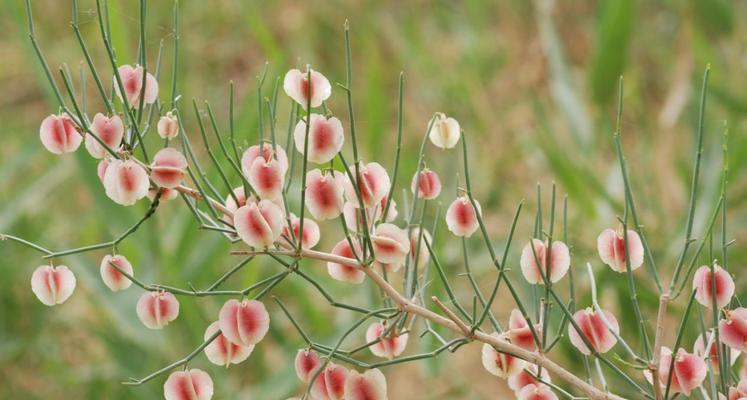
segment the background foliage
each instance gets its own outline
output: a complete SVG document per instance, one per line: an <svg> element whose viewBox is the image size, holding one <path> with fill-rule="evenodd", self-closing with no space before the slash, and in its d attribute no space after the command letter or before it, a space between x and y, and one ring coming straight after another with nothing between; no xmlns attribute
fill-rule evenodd
<svg viewBox="0 0 747 400"><path fill-rule="evenodd" d="M178 84L185 100L209 100L224 122L229 80L235 80L240 108L236 130L248 144L257 139L255 78L268 62L270 82L294 65L311 63L334 82L344 81L343 21L351 20L357 121L365 158L391 165L396 132L397 76L405 73L405 137L401 184L415 171L417 145L432 113L440 110L458 119L469 136L476 195L487 215L490 232L500 248L517 202L528 199L509 266L518 269L518 249L531 234L537 182L547 195L552 181L569 199L569 237L574 268L580 276L587 259L599 267L595 249L595 236L621 215L622 187L612 145L617 78L625 75L623 136L638 206L660 269L669 271L682 244L701 72L709 62L712 68L706 123L706 149L695 231L699 235L718 194L723 122L729 120L729 236L736 239L729 261L739 289L747 286L740 272L747 259L744 243L747 238L747 137L744 133L747 109L747 27L742 20L747 4L725 0L700 0L651 2L620 0L556 2L548 0L528 1L396 2L187 0L181 4L181 73ZM65 258L80 280L75 295L64 306L48 309L29 292L30 273L38 263L38 253L4 242L0 248L0 398L152 398L160 396L161 380L133 389L119 384L128 377L141 376L188 352L201 341L204 329L218 312L220 299L184 299L180 318L163 331L149 331L138 322L133 308L140 290L111 295L97 275L101 252ZM84 151L59 159L41 149L37 132L42 117L57 111L28 41L22 1L7 1L0 10L0 127L0 232L11 232L57 249L98 242L116 236L144 212L145 204L122 209L106 198L95 175L95 164ZM238 260L227 255L228 246L215 235L200 231L181 203L168 203L121 248L143 280L202 287ZM270 335L246 362L224 371L200 357L193 364L212 372L219 398L282 398L298 390L291 360L302 341L285 318L274 308ZM386 369L392 398L494 398L505 391L505 383L487 374L479 364L479 345L470 346L427 362ZM83 59L70 28L70 5L64 1L33 1L38 38L53 68L67 62L75 75ZM328 307L321 296L301 280L289 278L274 290L316 337L328 343L353 316ZM111 2L111 29L120 61L134 63L137 49L137 2ZM633 337L624 279L605 268L597 268L603 303L621 317L624 336ZM154 59L161 39L168 55L173 38L171 1L148 2L148 59ZM459 291L469 301L459 242L439 231L436 246ZM458 182L459 152L441 153L430 148L429 166L440 173L446 189L440 199L448 204ZM80 25L104 76L110 76L97 30L94 2L81 0ZM330 284L335 295L349 302L376 302L376 290L358 290L325 278L324 268L307 261L302 266ZM230 283L240 288L278 270L276 264L255 261ZM637 273L644 315L655 315L656 299L642 267ZM492 283L495 272L483 250L471 260L479 282ZM346 115L341 90L334 90L330 105L337 114ZM578 365L571 351L555 353L565 365ZM506 319L509 302L499 300L494 312ZM329 233L319 246L327 250L339 237ZM410 351L433 344L410 340ZM170 74L164 74L162 88L170 87ZM170 71L170 57L164 57L163 71ZM468 244L481 249L479 237ZM683 304L670 308L675 317ZM101 106L90 101L89 112ZM186 121L194 130L193 114ZM531 288L522 289L531 300Z"/></svg>

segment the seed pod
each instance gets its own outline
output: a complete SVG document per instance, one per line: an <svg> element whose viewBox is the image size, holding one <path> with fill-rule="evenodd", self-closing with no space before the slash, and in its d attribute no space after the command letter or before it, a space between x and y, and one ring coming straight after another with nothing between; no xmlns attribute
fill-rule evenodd
<svg viewBox="0 0 747 400"><path fill-rule="evenodd" d="M155 102L157 98L159 86L157 81L151 73L146 73L145 86L144 92L142 88L144 70L142 66L138 65L134 67L130 65L123 65L118 68L118 75L120 76L127 100L131 108L138 108L140 104L140 95L142 90L144 93L143 104L151 104ZM113 79L115 91L122 101L122 97L119 85L115 76Z"/></svg>
<svg viewBox="0 0 747 400"><path fill-rule="evenodd" d="M485 343L482 348L482 362L485 369L490 373L504 379L515 375L524 369L527 364L525 361L508 354L497 351L492 345ZM490 335L502 340L506 339L497 333L494 333Z"/></svg>
<svg viewBox="0 0 747 400"><path fill-rule="evenodd" d="M274 158L266 159L257 156L249 167L247 177L249 183L260 198L264 199L273 200L278 199L282 197L282 193L284 181L285 168L280 161Z"/></svg>
<svg viewBox="0 0 747 400"><path fill-rule="evenodd" d="M336 262L327 262L327 269L331 277L337 280L358 284L363 282L366 274L357 267L353 265L334 263ZM361 254L361 250L360 245L355 238L349 238L355 248L355 254L348 241L348 239L344 239L337 243L332 250L331 253L338 256L354 259L356 254Z"/></svg>
<svg viewBox="0 0 747 400"><path fill-rule="evenodd" d="M303 239L301 240L302 248L306 249L310 249L317 245L320 239L320 230L318 224L314 221L305 217L304 219ZM283 234L290 239L291 236L297 240L299 235L300 227L300 219L294 214L290 214L290 219L292 230L292 235L287 225L283 227Z"/></svg>
<svg viewBox="0 0 747 400"><path fill-rule="evenodd" d="M469 237L479 228L478 214L481 214L481 207L479 202L475 201L477 208L477 213L472 205L470 199L465 195L454 200L447 210L445 217L448 229L455 235L459 237Z"/></svg>
<svg viewBox="0 0 747 400"><path fill-rule="evenodd" d="M517 400L558 400L558 398L546 385L537 383L538 384L531 384L526 386L517 393Z"/></svg>
<svg viewBox="0 0 747 400"><path fill-rule="evenodd" d="M180 305L177 299L172 293L161 291L150 291L142 294L137 303L136 308L137 315L141 322L147 327L151 329L161 329L167 325L178 317Z"/></svg>
<svg viewBox="0 0 747 400"><path fill-rule="evenodd" d="M348 369L344 367L331 362L330 362L314 383L311 392L312 396L317 399L342 400L345 395L345 387L349 374Z"/></svg>
<svg viewBox="0 0 747 400"><path fill-rule="evenodd" d="M311 96L310 105L313 108L321 106L323 102L331 96L331 86L329 81L320 73L312 69L307 66L306 72L302 72L297 69L292 69L287 72L285 76L283 86L285 93L299 104L305 110L309 101L309 92ZM311 72L311 79L309 83L308 75L309 69Z"/></svg>
<svg viewBox="0 0 747 400"><path fill-rule="evenodd" d="M438 174L431 170L426 168L413 176L411 186L411 190L414 195L416 194L418 198L429 200L435 199L441 193L441 183Z"/></svg>
<svg viewBox="0 0 747 400"><path fill-rule="evenodd" d="M710 266L702 266L697 269L694 275L693 282L693 288L696 300L702 305L708 308L712 308L713 304L713 291L714 285L716 290L715 299L717 308L722 308L728 305L735 292L735 285L731 275L719 265L715 264L713 267L713 275ZM715 274L715 281L713 278Z"/></svg>
<svg viewBox="0 0 747 400"><path fill-rule="evenodd" d="M627 262L625 238L622 233L611 229L606 229L597 237L597 247L600 258L606 264L614 271L623 273L627 271ZM639 235L634 230L627 230L627 245L630 255L630 265L631 271L640 267L643 263L644 249Z"/></svg>
<svg viewBox="0 0 747 400"><path fill-rule="evenodd" d="M237 364L247 359L254 349L254 345L244 346L233 343L227 339L222 332L210 344L205 347L204 352L209 361L214 364L227 367L231 364ZM214 335L219 329L219 322L215 321L208 326L203 337L206 341Z"/></svg>
<svg viewBox="0 0 747 400"><path fill-rule="evenodd" d="M244 300L240 302L232 298L226 302L220 310L219 319L219 326L224 336L233 343L243 346L250 346L254 345L263 339L269 329L270 317L263 303L256 300Z"/></svg>
<svg viewBox="0 0 747 400"><path fill-rule="evenodd" d="M344 398L347 400L388 400L386 379L379 369L370 369L361 374L354 370L349 371L345 387L345 394Z"/></svg>
<svg viewBox="0 0 747 400"><path fill-rule="evenodd" d="M118 268L131 276L134 275L132 266L128 260L122 255L105 255L100 264L100 273L103 281L108 288L114 292L127 289L131 286L132 282L117 269ZM116 268L112 265L116 265Z"/></svg>
<svg viewBox="0 0 747 400"><path fill-rule="evenodd" d="M343 126L339 119L332 117L328 119L322 115L316 114L311 114L310 119L311 123L309 129L308 145L309 144L307 157L308 161L318 164L326 163L332 160L342 148L344 141L344 137ZM294 134L295 147L302 155L304 154L306 135L306 120L300 120L295 127Z"/></svg>
<svg viewBox="0 0 747 400"><path fill-rule="evenodd" d="M699 357L680 348L675 357L669 385L671 394L681 393L689 397L692 391L701 385L705 378L707 373L707 367L705 361ZM666 387L669 380L670 370L670 365L672 365L672 351L668 347L664 346L661 348L660 365L658 372L660 384L662 388ZM652 376L649 370L645 370L644 375L649 382L652 382Z"/></svg>
<svg viewBox="0 0 747 400"><path fill-rule="evenodd" d="M250 147L243 153L241 161L241 169L245 176L249 177L251 174L251 167L258 158L264 159L267 162L273 159L277 160L284 176L288 169L288 159L286 154L282 147L278 145L273 145L269 143L264 143L261 145L254 145Z"/></svg>
<svg viewBox="0 0 747 400"><path fill-rule="evenodd" d="M31 277L31 285L32 291L41 302L48 306L53 306L65 302L72 294L76 286L76 279L73 273L68 267L63 265L55 266L44 265L36 268Z"/></svg>
<svg viewBox="0 0 747 400"><path fill-rule="evenodd" d="M725 318L720 321L719 326L720 339L723 344L725 344L733 349L743 352L747 351L747 308L740 307L732 310L724 310Z"/></svg>
<svg viewBox="0 0 747 400"><path fill-rule="evenodd" d="M151 201L155 199L156 196L159 191L161 192L161 197L160 195L159 201L163 201L172 200L179 196L178 190L174 189L162 188L164 187L158 188L153 188L149 189L147 196Z"/></svg>
<svg viewBox="0 0 747 400"><path fill-rule="evenodd" d="M300 349L297 353L294 364L297 376L302 382L307 383L320 366L321 364L320 357L315 351L308 349Z"/></svg>
<svg viewBox="0 0 747 400"><path fill-rule="evenodd" d="M98 112L94 117L90 127L92 134L85 135L85 146L90 155L95 158L99 159L103 158L109 154L105 147L100 144L93 136L95 135L110 148L115 151L119 148L123 138L124 132L124 125L121 119L118 115L108 117Z"/></svg>
<svg viewBox="0 0 747 400"><path fill-rule="evenodd" d="M163 148L155 154L151 168L151 179L158 185L165 188L174 189L180 184L184 177L188 164L186 158L178 150L171 148Z"/></svg>
<svg viewBox="0 0 747 400"><path fill-rule="evenodd" d="M387 325L378 322L375 322L369 326L366 332L366 343L375 343L368 347L375 356L390 359L400 355L406 348L409 335L407 333L397 334L395 330L391 332L385 337L381 337L387 330Z"/></svg>
<svg viewBox="0 0 747 400"><path fill-rule="evenodd" d="M509 322L509 328L508 335L510 342L529 351L535 351L537 345L529 325L519 310L515 308L511 312ZM537 334L541 335L541 325L537 323L534 327Z"/></svg>
<svg viewBox="0 0 747 400"><path fill-rule="evenodd" d="M747 380L741 379L736 387L729 388L729 395L728 400L747 400Z"/></svg>
<svg viewBox="0 0 747 400"><path fill-rule="evenodd" d="M108 197L117 203L126 206L132 205L138 200L146 196L149 188L149 181L147 171L133 160L120 161L122 160L110 160L104 175L104 182L105 191Z"/></svg>
<svg viewBox="0 0 747 400"><path fill-rule="evenodd" d="M239 208L234 214L234 225L239 236L242 240L250 246L260 248L270 247L279 237L282 233L284 224L282 210L274 203L268 200L262 200L257 203L252 202Z"/></svg>
<svg viewBox="0 0 747 400"><path fill-rule="evenodd" d="M178 118L170 112L167 112L167 115L161 116L157 124L157 131L159 135L162 139L172 139L179 135L179 127Z"/></svg>
<svg viewBox="0 0 747 400"><path fill-rule="evenodd" d="M702 358L709 358L714 374L720 374L720 365L718 357L718 346L714 339L712 341L712 334L708 333L707 339L703 340L704 336L700 334L694 343L693 349L693 353ZM730 348L729 355L730 365L734 365L741 352L737 350ZM706 348L710 342L710 354L706 354Z"/></svg>
<svg viewBox="0 0 747 400"><path fill-rule="evenodd" d="M430 141L436 146L442 149L449 149L454 147L457 143L461 135L460 124L453 118L451 118L442 113L437 113L430 129L429 136Z"/></svg>
<svg viewBox="0 0 747 400"><path fill-rule="evenodd" d="M570 266L570 256L568 248L562 241L553 241L552 247L549 256L550 263L548 263L547 241L543 242L537 239L533 239L523 248L520 262L521 270L524 277L530 284L535 284L544 283L542 276L544 274L547 279L554 283L563 278L567 272ZM538 260L541 267L541 273L538 267Z"/></svg>
<svg viewBox="0 0 747 400"><path fill-rule="evenodd" d="M617 343L617 339L607 326L599 313L590 308L586 308L575 313L573 317L581 332L586 338L596 352L601 353L606 353ZM573 325L569 323L568 330L568 336L572 344L581 352L586 355L590 355L591 351L587 347L584 341ZM619 334L619 326L617 321L613 314L603 309L605 317L614 332Z"/></svg>
<svg viewBox="0 0 747 400"><path fill-rule="evenodd" d="M343 205L343 195L344 191L343 184L343 175L340 173L328 174L322 173L319 169L315 169L308 172L306 178L306 191L305 196L306 206L314 218L318 220L328 220L338 217L342 211Z"/></svg>
<svg viewBox="0 0 747 400"><path fill-rule="evenodd" d="M358 170L360 177L360 184L356 185L352 183L357 181L356 174L356 167L350 166L350 172L353 176L353 181L346 175L344 183L347 200L357 207L361 207L355 187L357 185L360 192L361 199L365 208L373 207L387 196L391 184L390 179L385 169L379 164L375 162L365 164L361 164Z"/></svg>
<svg viewBox="0 0 747 400"><path fill-rule="evenodd" d="M198 369L191 369L187 371L177 371L170 374L164 385L164 396L166 400L211 400L214 391L213 382L207 373Z"/></svg>
<svg viewBox="0 0 747 400"><path fill-rule="evenodd" d="M393 224L387 223L383 223L376 227L375 231L371 238L376 261L385 264L403 265L410 250L410 242L407 235L407 232Z"/></svg>
<svg viewBox="0 0 747 400"><path fill-rule="evenodd" d="M101 159L97 165L97 175L99 179L102 184L104 183L104 177L109 165L109 160L105 159Z"/></svg>
<svg viewBox="0 0 747 400"><path fill-rule="evenodd" d="M72 120L64 113L59 115L50 115L43 120L40 127L39 133L42 144L48 151L54 154L60 154L74 152L80 145L83 138L77 130L75 125Z"/></svg>
<svg viewBox="0 0 747 400"><path fill-rule="evenodd" d="M534 364L528 364L525 368L517 374L512 376L507 379L508 387L517 394L525 387L529 385L541 385L540 380L539 382L534 376L540 376L543 382L551 382L551 378L546 368L542 368L539 374L538 367ZM531 375L528 371L527 370L531 371Z"/></svg>

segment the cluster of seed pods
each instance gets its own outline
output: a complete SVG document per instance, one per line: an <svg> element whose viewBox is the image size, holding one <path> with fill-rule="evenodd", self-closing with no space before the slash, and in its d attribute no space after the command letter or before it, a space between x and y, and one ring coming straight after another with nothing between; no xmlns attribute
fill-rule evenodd
<svg viewBox="0 0 747 400"><path fill-rule="evenodd" d="M295 360L295 367L296 373L301 382L308 385L308 391L314 400L388 400L386 379L379 369L370 369L361 373L355 370L350 370L340 365L330 362L325 363L315 351L308 349L302 349L297 352Z"/></svg>

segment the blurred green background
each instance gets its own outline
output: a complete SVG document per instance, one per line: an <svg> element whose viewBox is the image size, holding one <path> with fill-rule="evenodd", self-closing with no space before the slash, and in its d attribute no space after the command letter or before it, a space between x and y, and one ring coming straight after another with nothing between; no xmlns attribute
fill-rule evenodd
<svg viewBox="0 0 747 400"><path fill-rule="evenodd" d="M622 185L612 143L618 75L625 75L623 136L639 211L666 284L683 240L702 72L709 62L712 69L706 116L705 149L694 236L699 238L720 190L722 124L729 123L728 237L738 241L730 249L729 263L740 289L746 285L740 272L747 259L743 244L747 236L747 137L744 133L747 120L747 3L724 0L648 1L615 0L579 1L293 1L186 0L181 3L181 55L178 85L184 107L192 97L210 101L225 128L228 81L235 80L237 91L237 132L247 144L257 140L256 77L268 62L267 94L275 79L296 64L310 63L334 82L345 81L343 22L350 20L353 51L355 111L363 157L391 166L395 141L398 73L405 73L404 152L399 185L405 190L415 169L418 145L432 112L442 111L458 119L469 138L473 184L497 248L502 251L509 222L520 199L527 199L508 267L518 270L518 252L532 232L536 184L542 184L546 208L552 181L569 199L569 234L574 270L580 276L587 259L595 264L604 305L620 316L623 334L636 344L625 279L601 266L595 251L596 235L622 215ZM0 245L0 398L146 398L161 397L162 378L133 389L119 382L144 375L184 355L201 342L204 328L213 321L224 298L181 299L181 317L162 331L150 331L137 321L134 310L140 289L113 294L101 283L98 271L101 251L59 259L79 277L76 292L63 306L43 307L28 289L31 272L41 262L36 252L5 241ZM40 146L37 130L42 117L58 111L28 39L23 1L6 1L0 11L0 128L0 230L58 249L110 240L139 218L146 204L121 209L106 198L95 175L95 163L83 150L63 157L52 156ZM187 281L204 288L236 261L219 235L200 230L181 201L165 203L151 220L120 247L142 280L186 287ZM266 299L273 318L270 334L246 362L226 370L197 357L190 365L207 370L216 382L216 399L279 399L301 391L291 360L303 341L274 303ZM480 345L472 344L437 359L385 369L392 399L505 398L506 383L486 373L479 362ZM356 316L329 307L321 296L300 278L291 276L273 290L317 340L331 345ZM37 37L53 69L66 62L75 76L84 60L71 30L69 1L33 0ZM148 3L147 42L149 59L154 60L163 39L164 53L161 100L168 98L173 37L171 1L152 1ZM135 63L139 14L136 1L115 1L110 6L113 41L122 63ZM459 242L446 233L442 221L435 246L464 304L471 303ZM445 189L439 200L448 206L454 195L462 164L458 150L444 152L428 147L428 165L441 174ZM94 1L81 0L79 22L102 76L111 77L98 32ZM327 284L337 299L365 305L378 303L378 291L339 284L328 279L321 263L304 262L301 266ZM473 269L487 291L496 274L478 235L469 241ZM278 265L257 259L226 285L237 290L280 270ZM643 267L636 272L644 314L654 320L656 301L653 285ZM348 121L344 93L335 87L329 105L344 123ZM320 249L329 249L342 236L337 225L326 226ZM566 343L553 353L564 365L580 365ZM511 301L502 291L493 311L506 320ZM407 354L432 348L434 342L411 337ZM288 98L281 96L279 134L284 140ZM89 114L101 110L88 74ZM185 113L192 144L199 142L194 115ZM675 319L684 306L681 299L669 309ZM673 319L665 335L671 343L677 320ZM363 342L363 329L351 339L351 346ZM686 347L690 347L694 333L686 335ZM520 285L528 300L533 291ZM583 295L579 305L588 305L589 296ZM434 281L433 294L443 293Z"/></svg>

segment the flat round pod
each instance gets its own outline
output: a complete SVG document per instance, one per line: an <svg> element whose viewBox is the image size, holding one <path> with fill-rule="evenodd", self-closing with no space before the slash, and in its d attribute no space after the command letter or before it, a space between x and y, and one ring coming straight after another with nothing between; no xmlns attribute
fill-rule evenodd
<svg viewBox="0 0 747 400"><path fill-rule="evenodd" d="M344 392L346 400L388 400L386 379L379 369L370 369L361 374L354 370L350 370L347 379Z"/></svg>
<svg viewBox="0 0 747 400"><path fill-rule="evenodd" d="M711 365L714 374L720 374L720 367L718 346L715 341L715 338L712 339L712 333L709 332L705 341L703 335L699 335L695 341L693 347L693 353L698 356L704 359L709 358ZM729 354L730 366L734 365L741 354L741 352L732 348L729 348ZM707 354L706 348L710 342L709 353Z"/></svg>
<svg viewBox="0 0 747 400"><path fill-rule="evenodd" d="M612 349L617 342L616 336L612 333L600 314L591 308L587 308L577 311L573 316L573 318L583 334L596 352L601 353L605 353ZM572 344L582 353L590 356L591 352L579 333L572 324L568 324L568 336ZM619 334L619 324L613 314L603 309L604 316L607 321L614 332Z"/></svg>
<svg viewBox="0 0 747 400"><path fill-rule="evenodd" d="M398 334L395 329L386 336L382 337L383 334L387 333L387 326L378 322L370 324L366 332L366 342L370 344L369 349L375 356L384 358L391 359L402 354L406 347L409 335L406 333Z"/></svg>
<svg viewBox="0 0 747 400"><path fill-rule="evenodd" d="M318 220L327 220L337 218L342 211L344 200L343 176L340 172L332 173L324 173L318 169L313 169L307 173L306 180L306 188L305 192L306 206L313 217Z"/></svg>
<svg viewBox="0 0 747 400"><path fill-rule="evenodd" d="M332 278L341 281L357 284L363 283L366 274L356 266L348 264L344 264L328 261L327 266L328 272ZM360 254L361 250L360 245L356 238L350 238L350 242L352 242L355 249L355 254L353 251L353 247L350 246L348 239L344 239L338 242L333 248L331 253L338 256L354 259L356 254Z"/></svg>
<svg viewBox="0 0 747 400"><path fill-rule="evenodd" d="M122 255L114 254L116 255L105 255L100 264L100 274L105 285L114 292L124 290L130 287L132 283L130 279L120 272L123 271L132 277L134 274L131 263Z"/></svg>
<svg viewBox="0 0 747 400"><path fill-rule="evenodd" d="M282 210L274 203L268 200L262 200L256 203L251 202L239 208L234 214L234 226L239 236L244 242L250 246L258 248L266 248L272 246L282 233L285 224Z"/></svg>
<svg viewBox="0 0 747 400"><path fill-rule="evenodd" d="M274 200L281 198L284 182L285 168L279 160L274 158L266 159L262 157L256 157L248 169L247 178L249 183L259 197L263 199Z"/></svg>
<svg viewBox="0 0 747 400"><path fill-rule="evenodd" d="M278 162L283 175L287 172L289 165L287 155L283 148L279 145L273 145L269 143L264 143L260 145L253 145L246 149L242 155L241 162L241 167L242 171L247 178L250 174L251 167L257 159L262 159L268 162L271 160L276 159Z"/></svg>
<svg viewBox="0 0 747 400"><path fill-rule="evenodd" d="M64 265L55 266L43 265L36 268L31 277L31 285L32 291L41 302L48 306L52 306L64 303L72 294L76 286L76 278L70 269Z"/></svg>
<svg viewBox="0 0 747 400"><path fill-rule="evenodd" d="M525 361L508 354L497 351L493 346L485 342L482 347L482 363L484 368L491 374L504 379L515 375L524 369L527 364ZM490 335L504 341L506 339L496 332Z"/></svg>
<svg viewBox="0 0 747 400"><path fill-rule="evenodd" d="M568 271L570 264L570 255L568 247L562 241L554 241L548 255L548 245L547 241L541 241L537 239L533 239L525 245L522 251L520 262L521 271L524 277L530 284L537 284L544 283L542 276L545 275L548 280L554 283L563 278Z"/></svg>
<svg viewBox="0 0 747 400"><path fill-rule="evenodd" d="M558 400L558 396L553 393L550 388L543 384L538 383L536 384L531 384L523 387L517 394L517 400Z"/></svg>
<svg viewBox="0 0 747 400"><path fill-rule="evenodd" d="M316 246L320 239L320 228L316 222L308 218L304 218L304 224L302 233L303 237L300 241L303 249L310 249ZM301 220L296 215L291 213L289 218L291 225L290 229L285 225L283 229L283 234L289 238L293 237L297 242L299 239Z"/></svg>
<svg viewBox="0 0 747 400"><path fill-rule="evenodd" d="M635 231L631 230L627 230L627 252L626 249L625 235L620 231L616 231L612 229L606 229L597 237L597 247L600 259L614 271L623 273L627 271L628 258L630 265L631 271L635 270L643 264L644 251L641 239Z"/></svg>
<svg viewBox="0 0 747 400"><path fill-rule="evenodd" d="M668 347L662 346L660 356L660 366L658 372L660 384L663 390L669 382L670 394L675 394L680 393L689 397L692 391L699 387L703 382L707 374L707 366L704 360L700 357L688 352L681 347L675 356ZM644 374L649 382L652 383L652 376L649 370L645 370ZM669 381L670 370L670 366L674 366L671 370L671 381ZM674 355L674 362L671 361Z"/></svg>
<svg viewBox="0 0 747 400"><path fill-rule="evenodd" d="M362 201L364 209L373 207L384 199L387 195L391 186L390 179L385 169L379 164L375 162L365 164L361 164L358 169L360 177L360 182L356 184L357 180L356 169L354 165L349 168L353 178L346 176L344 183L347 200L357 207L360 207ZM360 191L360 200L359 200L357 191Z"/></svg>
<svg viewBox="0 0 747 400"><path fill-rule="evenodd" d="M179 132L179 124L177 116L173 115L172 112L167 112L167 114L161 116L157 124L157 131L159 135L162 139L173 139L178 136Z"/></svg>
<svg viewBox="0 0 747 400"><path fill-rule="evenodd" d="M151 167L151 179L159 186L170 189L176 188L184 178L188 164L186 159L182 153L173 148L163 148L155 154Z"/></svg>
<svg viewBox="0 0 747 400"><path fill-rule="evenodd" d="M232 364L237 364L247 359L251 354L255 345L245 346L236 344L228 340L222 332L210 344L205 347L204 352L209 361L217 365L228 367ZM204 334L204 339L206 341L212 337L220 330L219 321L215 321L208 326Z"/></svg>
<svg viewBox="0 0 747 400"><path fill-rule="evenodd" d="M400 265L404 263L410 250L410 242L407 235L407 232L393 224L389 223L382 223L376 227L371 239L374 250L374 256L377 261L384 264L391 264Z"/></svg>
<svg viewBox="0 0 747 400"><path fill-rule="evenodd" d="M213 381L207 373L199 369L191 369L184 371L176 371L171 373L164 384L164 396L166 400L211 400L214 390Z"/></svg>
<svg viewBox="0 0 747 400"><path fill-rule="evenodd" d="M313 108L321 106L324 101L330 97L331 93L331 85L327 78L323 75L307 66L306 71L302 72L298 69L292 69L287 72L284 78L283 86L285 93L300 105L305 110L309 104Z"/></svg>
<svg viewBox="0 0 747 400"><path fill-rule="evenodd" d="M95 158L101 159L109 155L107 149L95 139L93 135L97 137L112 150L118 151L124 135L124 125L121 118L117 115L109 117L97 112L92 121L90 128L92 134L87 134L85 138L85 146L90 155Z"/></svg>
<svg viewBox="0 0 747 400"><path fill-rule="evenodd" d="M720 341L725 344L733 349L743 352L747 351L747 308L739 307L739 308L724 311L725 316L719 323Z"/></svg>
<svg viewBox="0 0 747 400"><path fill-rule="evenodd" d="M124 161L115 159L110 161L105 171L103 182L107 196L115 202L121 205L128 206L133 204L147 195L150 186L148 175L144 168L132 160L126 160Z"/></svg>
<svg viewBox="0 0 747 400"><path fill-rule="evenodd" d="M344 133L342 124L339 119L332 117L328 118L319 114L311 114L308 138L308 149L307 160L313 163L322 164L329 162L337 155L342 148L344 141ZM307 125L305 120L300 120L297 124L294 130L294 140L296 149L303 155L305 148L306 135Z"/></svg>
<svg viewBox="0 0 747 400"><path fill-rule="evenodd" d="M543 384L534 377L538 376L541 377L542 381L550 383L551 382L551 378L546 368L542 368L540 373L538 367L534 364L528 364L521 372L508 378L507 383L510 389L514 391L517 395L523 388L529 385L538 385Z"/></svg>
<svg viewBox="0 0 747 400"><path fill-rule="evenodd" d="M438 174L429 169L425 168L420 173L416 173L413 177L411 184L411 190L413 194L422 199L427 200L431 200L437 198L441 191L442 187Z"/></svg>
<svg viewBox="0 0 747 400"><path fill-rule="evenodd" d="M298 377L302 382L307 383L316 371L320 368L321 362L319 355L314 351L310 349L300 349L297 353L294 363L296 373Z"/></svg>
<svg viewBox="0 0 747 400"><path fill-rule="evenodd" d="M221 309L219 315L219 326L222 333L230 342L243 346L250 346L254 345L263 339L269 329L270 317L263 303L256 300L244 300L240 302L234 299L226 301Z"/></svg>
<svg viewBox="0 0 747 400"><path fill-rule="evenodd" d="M176 319L179 314L179 303L175 296L171 293L162 291L149 291L142 294L137 303L136 308L137 315L141 322L147 327L151 329L162 329L172 321Z"/></svg>
<svg viewBox="0 0 747 400"><path fill-rule="evenodd" d="M146 73L145 84L145 89L142 90L144 69L139 65L134 66L128 65L123 65L118 68L118 74L121 80L128 103L131 108L138 108L140 104L140 99L141 91L143 94L143 104L151 104L155 102L157 98L159 88L158 83L154 76L150 72ZM122 99L122 95L120 91L120 87L115 76L113 79L114 88L117 95Z"/></svg>
<svg viewBox="0 0 747 400"><path fill-rule="evenodd" d="M453 201L447 210L445 217L448 229L455 235L459 237L470 237L479 227L478 215L481 215L481 207L478 201L474 201L477 206L477 210L473 207L469 198L465 194Z"/></svg>
<svg viewBox="0 0 747 400"><path fill-rule="evenodd" d="M437 113L435 116L428 134L432 144L442 149L449 149L455 147L461 136L461 129L458 121L453 118L449 117L442 113Z"/></svg>
<svg viewBox="0 0 747 400"><path fill-rule="evenodd" d="M518 309L514 308L511 312L509 320L509 326L508 335L510 342L529 351L535 351L537 347L532 331L527 321ZM541 337L542 328L540 324L536 324L534 327L535 332Z"/></svg>
<svg viewBox="0 0 747 400"><path fill-rule="evenodd" d="M44 147L50 152L54 154L60 154L74 152L80 145L83 139L82 135L78 132L75 125L68 115L64 114L58 115L49 115L42 121L39 132L40 139Z"/></svg>
<svg viewBox="0 0 747 400"><path fill-rule="evenodd" d="M729 304L735 292L735 284L731 275L719 265L715 264L712 271L710 266L702 266L697 269L694 275L693 282L693 288L696 300L703 306L708 308L712 308L715 302L717 308L723 308ZM715 289L715 297L714 294L714 287Z"/></svg>

